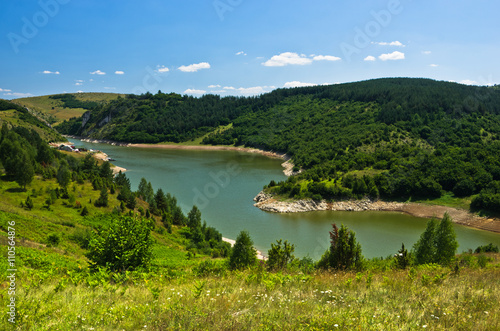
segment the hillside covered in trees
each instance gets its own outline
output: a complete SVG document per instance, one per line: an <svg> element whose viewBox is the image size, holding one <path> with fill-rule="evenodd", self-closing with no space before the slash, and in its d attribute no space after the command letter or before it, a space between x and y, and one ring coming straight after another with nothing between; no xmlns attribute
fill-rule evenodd
<svg viewBox="0 0 500 331"><path fill-rule="evenodd" d="M75 118L61 124L57 129L64 133L119 141L149 143L186 141L204 136L203 144L246 146L287 153L303 172L283 183L270 183L269 192L297 198L334 199L360 198L364 196L393 199L424 198L439 198L444 192L452 192L457 198L476 195L471 208L500 212L500 135L500 92L497 88L472 86L422 79L390 78L336 85L281 89L256 97L243 98L208 95L198 98L163 93L125 96L92 111L90 118L82 127L82 118ZM226 130L215 129L230 122L232 127Z"/></svg>

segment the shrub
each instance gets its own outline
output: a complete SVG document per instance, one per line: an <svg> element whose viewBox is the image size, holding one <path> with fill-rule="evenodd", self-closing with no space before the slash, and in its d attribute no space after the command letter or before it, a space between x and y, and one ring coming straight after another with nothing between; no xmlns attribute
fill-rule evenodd
<svg viewBox="0 0 500 331"><path fill-rule="evenodd" d="M60 236L56 233L52 233L47 237L46 241L49 247L50 246L54 247L58 246L61 240Z"/></svg>
<svg viewBox="0 0 500 331"><path fill-rule="evenodd" d="M490 244L482 246L478 246L475 250L476 255L477 254L479 253L483 253L490 252L497 253L499 252L499 248L491 243Z"/></svg>
<svg viewBox="0 0 500 331"><path fill-rule="evenodd" d="M153 242L151 238L151 232L149 224L133 218L121 216L113 219L109 228L97 230L92 236L89 246L89 251L86 256L91 260L91 267L104 266L113 271L118 271L133 270L142 267L147 267L151 259Z"/></svg>
<svg viewBox="0 0 500 331"><path fill-rule="evenodd" d="M279 239L276 244L271 244L271 248L268 252L268 257L267 266L269 270L279 270L286 269L288 264L294 260L293 254L295 247L293 244L289 244L286 240L282 245L282 241L283 240Z"/></svg>

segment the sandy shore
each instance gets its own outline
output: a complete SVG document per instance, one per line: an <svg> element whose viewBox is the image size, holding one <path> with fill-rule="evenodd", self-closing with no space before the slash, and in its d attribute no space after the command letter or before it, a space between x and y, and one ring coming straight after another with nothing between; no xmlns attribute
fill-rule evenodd
<svg viewBox="0 0 500 331"><path fill-rule="evenodd" d="M108 156L107 154L102 152L98 152L93 154L94 158L105 161L108 161ZM117 174L121 171L122 172L126 172L126 170L125 168L113 165L112 164L111 170L112 168L113 174Z"/></svg>
<svg viewBox="0 0 500 331"><path fill-rule="evenodd" d="M262 254L263 253L257 250L257 258L264 261L268 259L267 257ZM223 236L222 240L231 244L231 246L235 246L234 245L236 241L231 239L225 238Z"/></svg>

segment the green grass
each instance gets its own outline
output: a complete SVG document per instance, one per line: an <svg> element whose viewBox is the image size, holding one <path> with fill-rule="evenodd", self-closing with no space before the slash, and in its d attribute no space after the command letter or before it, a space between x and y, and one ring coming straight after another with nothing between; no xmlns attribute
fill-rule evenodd
<svg viewBox="0 0 500 331"><path fill-rule="evenodd" d="M231 272L222 277L188 278L172 278L163 272L134 278L123 283L108 280L99 274L85 280L71 273L61 277L42 276L43 279L26 280L17 297L19 317L17 326L18 330L118 330L334 330L338 329L383 330L495 330L500 328L500 269L497 264L491 264L486 268L462 269L457 276L449 268L426 266L412 270L353 273L339 273L319 272L313 275L271 273L249 270L242 272Z"/></svg>
<svg viewBox="0 0 500 331"><path fill-rule="evenodd" d="M48 127L39 127L30 123L25 122L19 118L19 113L15 110L8 110L4 111L0 111L0 122L4 121L11 124L13 126L19 126L24 127L30 130L32 129L38 133L43 140L50 141L62 140L63 139L57 132L53 130Z"/></svg>
<svg viewBox="0 0 500 331"><path fill-rule="evenodd" d="M418 202L431 205L436 205L463 209L470 210L470 204L474 196L463 198L455 197L451 192L447 192L438 199L416 200L412 202Z"/></svg>
<svg viewBox="0 0 500 331"><path fill-rule="evenodd" d="M52 119L53 124L56 125L65 120L67 120L73 117L80 117L88 110L80 108L62 108L63 101L56 99L51 99L49 94L46 96L23 98L13 100L11 101L17 104L26 107L36 112L47 120ZM116 99L120 96L124 96L123 94L107 93L74 93L74 94L78 100L86 101L107 102Z"/></svg>

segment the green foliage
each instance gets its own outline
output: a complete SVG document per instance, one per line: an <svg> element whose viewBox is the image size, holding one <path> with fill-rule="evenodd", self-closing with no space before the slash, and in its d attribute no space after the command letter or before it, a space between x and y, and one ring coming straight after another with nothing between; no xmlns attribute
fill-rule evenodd
<svg viewBox="0 0 500 331"><path fill-rule="evenodd" d="M25 201L24 204L25 208L29 210L33 209L34 205L33 201L29 195L28 196Z"/></svg>
<svg viewBox="0 0 500 331"><path fill-rule="evenodd" d="M56 233L52 233L47 237L46 241L49 246L58 246L61 241L60 235Z"/></svg>
<svg viewBox="0 0 500 331"><path fill-rule="evenodd" d="M152 256L152 248L153 242L150 227L147 222L129 217L120 216L110 219L111 223L108 228L100 228L95 231L89 244L89 252L86 254L91 262L91 266L95 268L98 266L106 267L113 271L119 271L134 270L141 267L148 267L150 261Z"/></svg>
<svg viewBox="0 0 500 331"><path fill-rule="evenodd" d="M439 222L432 218L427 224L426 230L422 234L419 240L415 244L413 248L414 256L416 264L421 264L438 263L444 265L448 265L453 261L458 245L453 227L452 221L448 213L447 212Z"/></svg>
<svg viewBox="0 0 500 331"><path fill-rule="evenodd" d="M103 187L101 190L99 198L94 202L94 205L97 207L107 207L108 205L108 192L107 188Z"/></svg>
<svg viewBox="0 0 500 331"><path fill-rule="evenodd" d="M201 230L201 213L197 207L198 206L194 205L191 210L188 214L187 219L187 226L191 228L192 229L200 228Z"/></svg>
<svg viewBox="0 0 500 331"><path fill-rule="evenodd" d="M340 229L334 224L332 224L333 229L330 233L331 244L329 250L327 250L318 263L318 266L322 268L330 268L338 270L359 270L363 268L363 259L360 244L356 242L355 233L342 224Z"/></svg>
<svg viewBox="0 0 500 331"><path fill-rule="evenodd" d="M249 235L248 231L241 231L237 238L235 243L231 251L229 262L229 267L233 270L246 268L255 264L257 260L257 252L253 246L253 242Z"/></svg>
<svg viewBox="0 0 500 331"><path fill-rule="evenodd" d="M276 244L271 243L271 248L268 252L268 257L267 266L269 270L283 270L287 268L288 264L292 262L295 258L293 254L295 247L293 244L289 244L286 240L283 244L281 239L277 240Z"/></svg>
<svg viewBox="0 0 500 331"><path fill-rule="evenodd" d="M477 254L480 253L487 253L489 252L494 253L498 253L499 251L499 247L490 243L490 244L477 247L474 252Z"/></svg>
<svg viewBox="0 0 500 331"><path fill-rule="evenodd" d="M410 257L407 250L404 245L403 243L401 248L395 256L396 266L397 268L401 269L405 269L409 266L410 262Z"/></svg>
<svg viewBox="0 0 500 331"><path fill-rule="evenodd" d="M57 181L60 186L66 189L70 182L71 178L71 173L68 167L67 163L62 162L59 167L59 168L57 172Z"/></svg>

